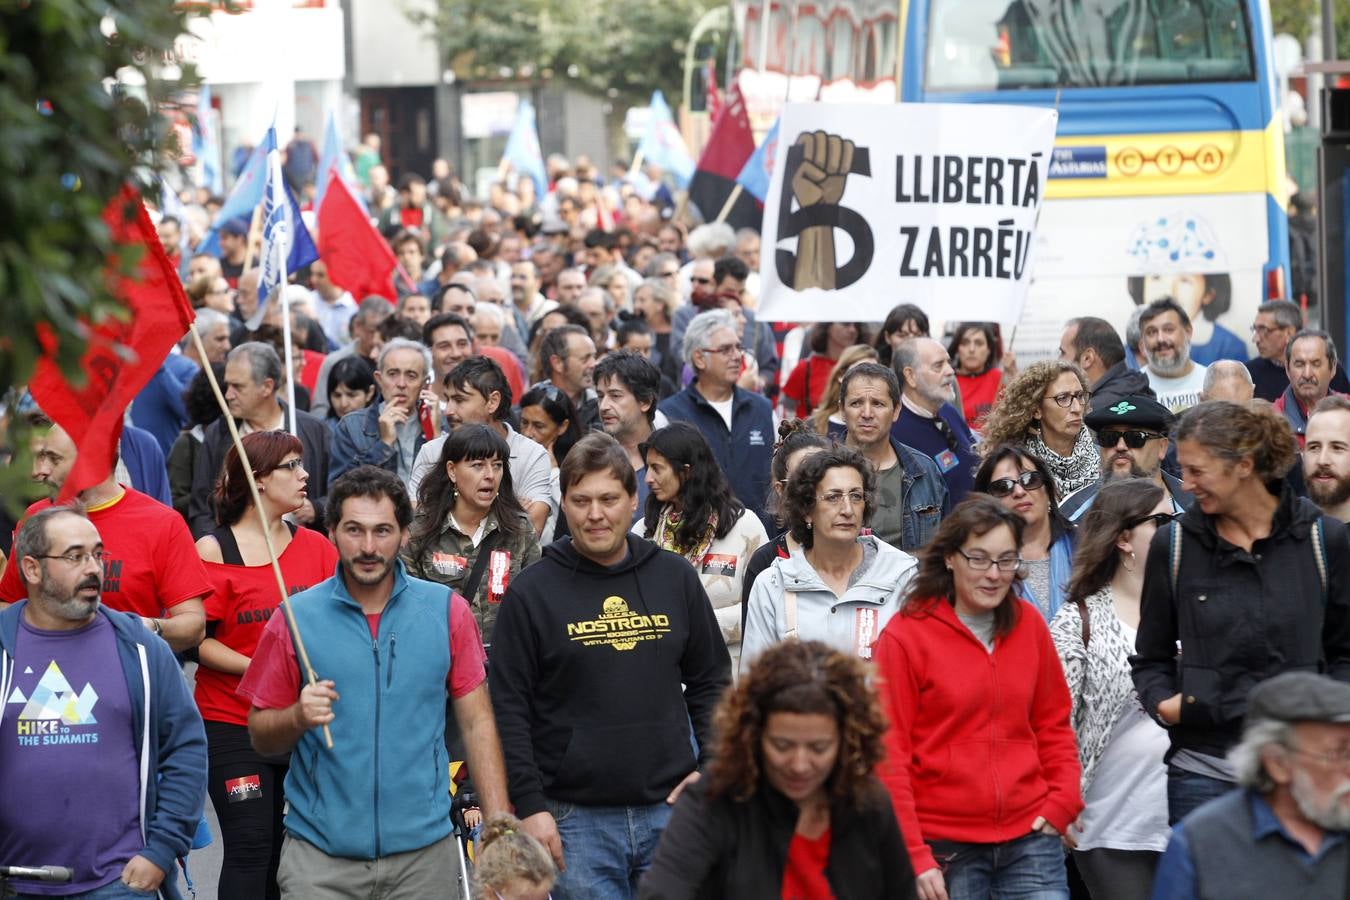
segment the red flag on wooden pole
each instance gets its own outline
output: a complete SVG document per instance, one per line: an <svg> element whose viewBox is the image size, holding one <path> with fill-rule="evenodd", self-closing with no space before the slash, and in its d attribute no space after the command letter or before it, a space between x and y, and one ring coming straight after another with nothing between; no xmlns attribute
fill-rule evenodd
<svg viewBox="0 0 1350 900"><path fill-rule="evenodd" d="M111 264L108 268L109 293L121 304L121 311L91 326L80 367L84 377L83 385L71 384L55 362L56 336L48 329L40 329L38 337L44 351L28 387L39 407L68 433L80 454L55 501L60 504L107 478L113 467L125 409L160 367L170 350L190 327L194 315L174 267L166 255L138 193L128 185L106 205L103 217L117 246L138 248L143 251L134 277L126 277Z"/></svg>
<svg viewBox="0 0 1350 900"><path fill-rule="evenodd" d="M397 297L390 278L398 260L386 241L372 225L367 215L335 170L330 174L322 205L317 212L318 236L318 251L332 281L350 292L358 303L367 296L379 295L394 303Z"/></svg>

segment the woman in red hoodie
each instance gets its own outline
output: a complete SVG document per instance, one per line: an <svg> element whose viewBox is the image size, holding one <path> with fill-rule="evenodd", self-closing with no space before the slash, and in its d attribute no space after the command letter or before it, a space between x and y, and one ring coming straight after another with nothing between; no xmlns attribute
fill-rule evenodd
<svg viewBox="0 0 1350 900"><path fill-rule="evenodd" d="M1060 835L1081 811L1079 759L1070 720L1070 696L1044 617L1011 590L1021 566L1022 520L989 498L976 496L964 501L944 521L924 551L904 609L885 628L875 649L883 706L891 723L881 775L890 792L916 874L919 900L983 900L1000 895L1068 899Z"/></svg>

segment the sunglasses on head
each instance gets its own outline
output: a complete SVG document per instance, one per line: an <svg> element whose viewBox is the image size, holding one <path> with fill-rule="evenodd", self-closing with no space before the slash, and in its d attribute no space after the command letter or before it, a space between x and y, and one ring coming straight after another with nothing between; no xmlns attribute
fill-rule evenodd
<svg viewBox="0 0 1350 900"><path fill-rule="evenodd" d="M1114 448L1122 438L1128 449L1138 449L1144 446L1150 440L1161 439L1165 435L1141 430L1103 430L1096 433L1096 440L1100 447L1108 449Z"/></svg>
<svg viewBox="0 0 1350 900"><path fill-rule="evenodd" d="M1044 479L1039 472L1034 470L1021 473L1017 478L1004 478L991 481L986 492L993 497L1000 498L1010 496L1019 483L1028 492L1041 489L1044 485Z"/></svg>

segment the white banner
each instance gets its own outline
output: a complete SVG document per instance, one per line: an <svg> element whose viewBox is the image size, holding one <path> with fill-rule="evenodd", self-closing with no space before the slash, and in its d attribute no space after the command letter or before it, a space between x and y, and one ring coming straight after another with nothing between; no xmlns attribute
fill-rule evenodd
<svg viewBox="0 0 1350 900"><path fill-rule="evenodd" d="M891 308L901 302L917 303L935 319L1018 321L1032 272L1035 228L1045 186L1058 115L1053 109L978 105L918 104L881 105L790 103L784 107L771 188L765 205L759 317L767 321L883 321Z"/></svg>

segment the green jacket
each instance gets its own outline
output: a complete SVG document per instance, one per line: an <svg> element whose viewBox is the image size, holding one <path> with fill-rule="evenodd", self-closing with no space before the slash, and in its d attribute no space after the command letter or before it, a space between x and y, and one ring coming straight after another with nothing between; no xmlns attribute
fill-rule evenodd
<svg viewBox="0 0 1350 900"><path fill-rule="evenodd" d="M447 585L462 595L481 549L498 527L497 517L490 512L484 522L482 541L475 547L470 538L453 525L448 515L436 534L422 541L411 540L401 554L410 575ZM507 581L500 592L489 598L491 575L491 560L486 564L474 597L466 597L478 623L484 645L490 644L492 630L505 589L521 570L541 558L538 538L528 517L522 510L519 514L521 536L514 541L498 543L494 550L509 553ZM414 521L414 532L421 522Z"/></svg>

